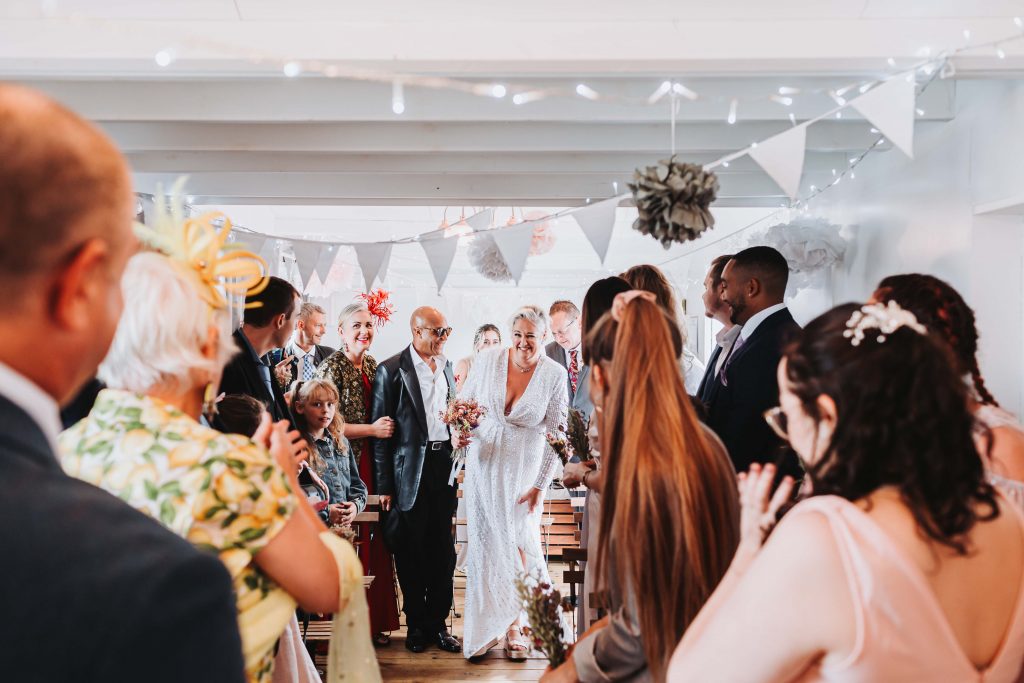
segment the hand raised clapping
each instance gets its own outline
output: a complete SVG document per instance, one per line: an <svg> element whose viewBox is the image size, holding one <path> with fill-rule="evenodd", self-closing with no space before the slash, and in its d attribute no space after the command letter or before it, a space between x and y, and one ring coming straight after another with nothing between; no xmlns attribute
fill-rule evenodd
<svg viewBox="0 0 1024 683"><path fill-rule="evenodd" d="M756 463L751 465L748 472L739 474L738 479L739 496L741 507L741 520L740 524L741 538L740 543L756 549L762 545L775 524L777 511L790 499L795 481L789 476L785 476L773 494L771 488L776 472L776 467L771 464L762 466Z"/></svg>

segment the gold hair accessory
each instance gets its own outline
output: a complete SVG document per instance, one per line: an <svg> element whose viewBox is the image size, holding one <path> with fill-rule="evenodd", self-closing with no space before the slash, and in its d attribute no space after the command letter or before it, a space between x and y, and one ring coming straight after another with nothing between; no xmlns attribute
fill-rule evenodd
<svg viewBox="0 0 1024 683"><path fill-rule="evenodd" d="M269 281L267 265L263 258L245 249L243 244L227 242L232 226L230 219L221 212L208 212L194 218L187 217L181 191L185 180L184 176L176 182L169 197L164 197L159 188L154 199L155 212L151 226L135 223L135 232L143 243L167 256L175 267L193 284L201 298L213 309L228 308L230 298L241 298L264 291ZM256 302L243 307L252 308L261 305Z"/></svg>
<svg viewBox="0 0 1024 683"><path fill-rule="evenodd" d="M907 327L922 335L927 335L927 329L919 323L913 313L902 308L894 301L889 301L888 304L877 303L864 305L853 313L847 322L843 336L849 339L852 346L859 346L864 339L866 330L878 329L878 334L875 340L879 343L884 343L888 335L903 327Z"/></svg>

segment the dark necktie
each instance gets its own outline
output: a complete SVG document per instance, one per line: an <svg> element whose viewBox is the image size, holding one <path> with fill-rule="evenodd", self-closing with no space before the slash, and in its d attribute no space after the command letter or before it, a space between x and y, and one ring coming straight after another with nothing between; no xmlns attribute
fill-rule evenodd
<svg viewBox="0 0 1024 683"><path fill-rule="evenodd" d="M579 369L577 357L577 349L570 350L570 362L568 370L573 393L575 394L577 391L579 375Z"/></svg>
<svg viewBox="0 0 1024 683"><path fill-rule="evenodd" d="M275 397L273 389L273 385L271 377L271 371L270 367L261 361L257 362L258 370L260 374L267 391L269 398L273 401Z"/></svg>

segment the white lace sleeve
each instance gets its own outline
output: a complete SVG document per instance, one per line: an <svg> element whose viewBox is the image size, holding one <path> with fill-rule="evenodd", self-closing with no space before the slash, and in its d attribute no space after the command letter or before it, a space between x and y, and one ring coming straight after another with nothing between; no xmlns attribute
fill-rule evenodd
<svg viewBox="0 0 1024 683"><path fill-rule="evenodd" d="M567 425L568 393L564 370L557 374L556 380L553 384L553 391L541 426L545 432L557 433L560 427ZM544 447L544 456L536 479L533 487L545 491L550 482L558 457L545 438Z"/></svg>

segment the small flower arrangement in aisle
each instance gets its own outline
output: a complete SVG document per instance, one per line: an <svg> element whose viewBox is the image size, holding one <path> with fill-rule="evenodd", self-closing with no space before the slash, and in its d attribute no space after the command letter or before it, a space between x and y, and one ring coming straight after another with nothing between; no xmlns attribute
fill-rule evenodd
<svg viewBox="0 0 1024 683"><path fill-rule="evenodd" d="M468 434L479 426L486 414L486 409L474 400L465 400L452 397L445 410L439 413L440 420L453 431L463 434ZM452 453L453 466L449 482L451 486L464 465L466 454L466 448L459 448Z"/></svg>
<svg viewBox="0 0 1024 683"><path fill-rule="evenodd" d="M588 433L589 429L589 420L585 418L582 412L574 408L570 408L568 414L568 427L566 433L570 454L576 456L582 462L593 460L593 453Z"/></svg>
<svg viewBox="0 0 1024 683"><path fill-rule="evenodd" d="M570 447L565 437L566 433L566 426L559 425L557 433L546 432L546 438L547 442L555 453L559 458L563 466L567 464L571 456Z"/></svg>
<svg viewBox="0 0 1024 683"><path fill-rule="evenodd" d="M535 574L520 574L516 581L516 590L527 616L528 624L526 631L534 648L543 653L547 658L552 669L559 666L566 660L569 642L565 614L572 609L567 598L563 598L558 590L553 588L550 583L542 580Z"/></svg>

